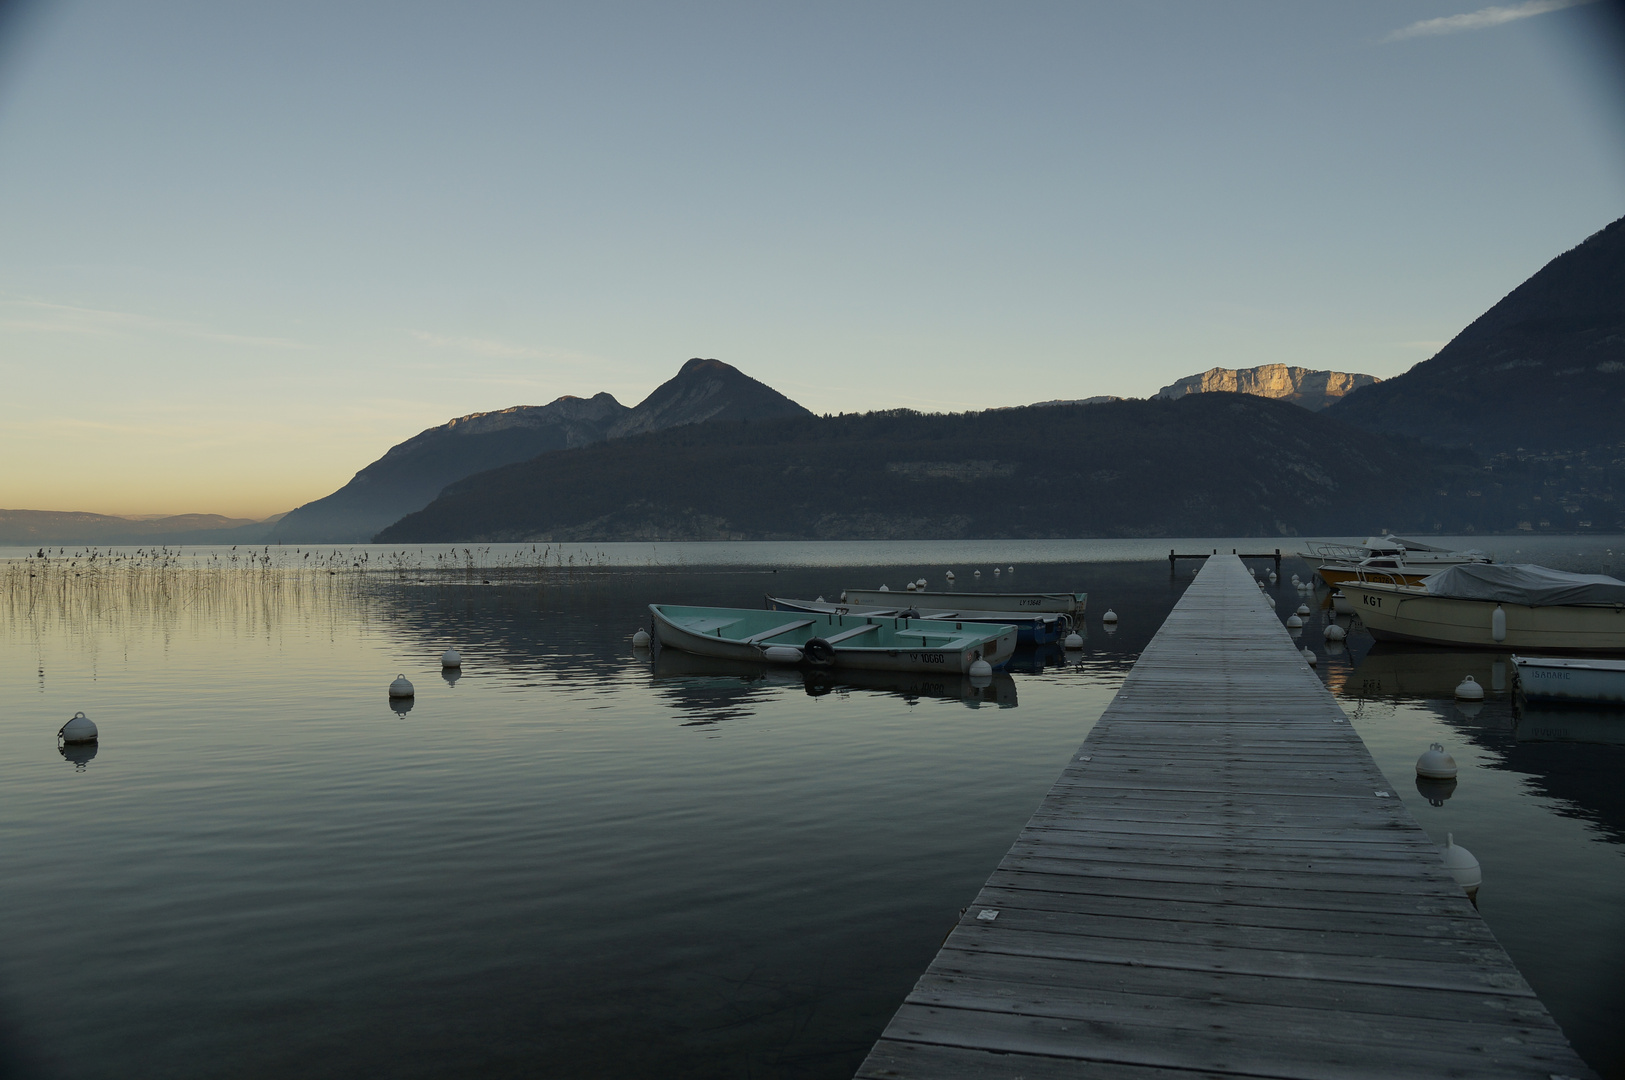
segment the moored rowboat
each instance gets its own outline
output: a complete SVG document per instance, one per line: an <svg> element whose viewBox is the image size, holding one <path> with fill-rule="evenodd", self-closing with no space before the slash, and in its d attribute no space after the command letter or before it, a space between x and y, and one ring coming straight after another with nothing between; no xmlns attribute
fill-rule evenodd
<svg viewBox="0 0 1625 1080"><path fill-rule="evenodd" d="M1625 703L1625 660L1582 658L1528 657L1513 655L1512 660L1518 676L1520 690L1527 699L1536 700L1617 704Z"/></svg>
<svg viewBox="0 0 1625 1080"><path fill-rule="evenodd" d="M923 610L925 605L941 610L996 612L1037 612L1075 615L1084 612L1088 593L1026 593L936 592L918 591L898 593L886 591L853 589L843 592L843 602L854 605L887 607L907 603Z"/></svg>
<svg viewBox="0 0 1625 1080"><path fill-rule="evenodd" d="M1057 613L1029 611L990 611L954 608L943 609L931 604L918 602L920 594L902 593L885 605L866 605L766 596L766 603L771 610L881 616L899 616L908 610L915 613L912 617L929 620L1013 625L1018 629L1018 644L1046 644L1062 638L1070 621L1068 616Z"/></svg>
<svg viewBox="0 0 1625 1080"><path fill-rule="evenodd" d="M1017 633L1015 626L904 618L814 613L787 613L768 610L650 605L654 637L663 646L705 656L769 663L880 670L927 671L969 674L972 663L983 659L996 668L1006 663L1015 649Z"/></svg>

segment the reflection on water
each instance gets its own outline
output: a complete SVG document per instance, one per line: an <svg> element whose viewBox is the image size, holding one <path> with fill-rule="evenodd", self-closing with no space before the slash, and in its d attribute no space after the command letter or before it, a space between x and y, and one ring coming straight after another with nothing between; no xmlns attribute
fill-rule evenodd
<svg viewBox="0 0 1625 1080"><path fill-rule="evenodd" d="M1016 566L1017 588L1090 592L1086 648L1026 650L991 682L745 666L631 648L651 602L760 607L763 595L836 595L841 589L969 570L967 546L873 545L776 545L770 565L719 566L728 545L696 545L637 564L629 550L546 570L502 550L474 569L371 572L383 555L345 548L314 570L196 558L0 570L0 1031L19 1032L46 1077L349 1076L847 1077L1058 774L1190 578L1168 573L1164 540L1140 563L1083 562L1089 541L1044 549L1079 561ZM1382 767L1438 842L1451 830L1483 863L1482 913L1584 1054L1608 1073L1625 1060L1614 1020L1621 1003L1625 753L1601 717L1516 713L1494 655L1377 648L1361 632L1328 643L1322 594L1300 634ZM1462 768L1454 789L1416 783L1413 762L1432 740L1446 744ZM84 709L102 728L99 747L54 747L62 718ZM1490 690L1476 715L1451 699L1466 673ZM1306 600L1283 580L1270 591L1283 618ZM389 706L386 687L402 671L418 696ZM461 671L438 666L451 645L464 656Z"/></svg>
<svg viewBox="0 0 1625 1080"><path fill-rule="evenodd" d="M760 606L764 592L809 596L902 577L897 565L867 566L823 546L812 565L518 569L364 573L354 552L330 553L316 570L182 557L0 568L0 944L0 1031L19 1032L46 1077L389 1076L847 1077L1056 776L1182 589L1164 564L1017 566L1022 588L1085 589L1120 611L1127 628L1071 657L1046 649L987 681L729 666L630 647L651 602ZM100 747L54 747L62 717L82 708L98 719ZM416 684L414 699L386 697L397 672ZM447 646L462 652L461 671L438 665ZM922 559L909 576L941 576Z"/></svg>
<svg viewBox="0 0 1625 1080"><path fill-rule="evenodd" d="M1516 700L1509 653L1373 642L1356 620L1337 619L1350 630L1345 648L1332 649L1319 632L1333 613L1323 609L1306 621L1306 638L1324 657L1319 668L1397 791L1405 795L1417 819L1441 846L1450 832L1481 861L1485 879L1477 899L1482 915L1579 1050L1605 1076L1625 1075L1625 1042L1616 1019L1625 998L1625 921L1618 914L1625 883L1625 714L1576 707L1533 706ZM1461 768L1454 782L1417 778L1415 761L1433 740L1443 743ZM1469 675L1486 691L1482 702L1456 701L1455 688Z"/></svg>

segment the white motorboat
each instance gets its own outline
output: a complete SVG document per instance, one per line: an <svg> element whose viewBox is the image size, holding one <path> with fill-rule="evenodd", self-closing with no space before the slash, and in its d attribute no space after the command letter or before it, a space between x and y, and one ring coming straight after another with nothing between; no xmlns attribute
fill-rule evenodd
<svg viewBox="0 0 1625 1080"><path fill-rule="evenodd" d="M1316 573L1334 590L1346 581L1356 579L1362 571L1379 571L1406 584L1417 585L1438 572L1459 565L1493 562L1492 557L1477 549L1451 550L1395 536L1369 537L1362 546L1327 543L1310 545L1302 557L1320 563Z"/></svg>
<svg viewBox="0 0 1625 1080"><path fill-rule="evenodd" d="M1366 628L1376 639L1548 652L1625 652L1625 582L1608 576L1572 574L1530 564L1461 564L1428 577L1421 585L1406 584L1393 575L1369 570L1340 585Z"/></svg>

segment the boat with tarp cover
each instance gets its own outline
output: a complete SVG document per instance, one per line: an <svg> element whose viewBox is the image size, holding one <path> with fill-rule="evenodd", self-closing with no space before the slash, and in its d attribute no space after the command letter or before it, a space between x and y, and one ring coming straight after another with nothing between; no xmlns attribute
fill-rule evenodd
<svg viewBox="0 0 1625 1080"><path fill-rule="evenodd" d="M970 674L971 665L981 659L995 668L1005 665L1016 648L1016 626L890 617L651 604L653 636L661 646L705 656L779 664L804 664L821 667Z"/></svg>
<svg viewBox="0 0 1625 1080"><path fill-rule="evenodd" d="M1362 570L1386 572L1389 577L1407 584L1417 585L1433 575L1457 565L1493 562L1492 557L1477 549L1453 550L1392 535L1368 538L1363 545L1332 543L1311 544L1302 556L1319 564L1316 573L1327 584L1336 590L1343 582L1357 579Z"/></svg>
<svg viewBox="0 0 1625 1080"><path fill-rule="evenodd" d="M1033 645L1047 644L1063 637L1072 624L1070 616L1051 612L986 611L953 607L944 609L931 604L916 603L920 594L904 593L887 605L865 605L829 602L822 599L808 600L765 596L766 605L772 610L821 613L908 617L932 620L1015 625L1018 632L1018 644Z"/></svg>
<svg viewBox="0 0 1625 1080"><path fill-rule="evenodd" d="M1471 563L1444 569L1418 585L1406 584L1381 571L1367 570L1341 586L1367 630L1377 639L1539 652L1625 652L1625 581L1602 575L1574 574L1532 564Z"/></svg>

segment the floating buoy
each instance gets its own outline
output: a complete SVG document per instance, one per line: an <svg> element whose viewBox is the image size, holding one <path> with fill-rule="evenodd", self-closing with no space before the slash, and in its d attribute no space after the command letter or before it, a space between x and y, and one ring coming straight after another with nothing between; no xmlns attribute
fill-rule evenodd
<svg viewBox="0 0 1625 1080"><path fill-rule="evenodd" d="M1300 584L1300 578L1295 572L1291 577L1291 583L1295 586Z"/></svg>
<svg viewBox="0 0 1625 1080"><path fill-rule="evenodd" d="M649 648L651 644L652 640L651 636L648 631L640 628L636 631L632 637L632 644L634 648Z"/></svg>
<svg viewBox="0 0 1625 1080"><path fill-rule="evenodd" d="M79 744L96 742L99 736L97 726L81 711L77 713L59 729L58 736L66 744Z"/></svg>
<svg viewBox="0 0 1625 1080"><path fill-rule="evenodd" d="M1343 641L1346 637L1346 632L1343 627L1335 622L1331 622L1324 629L1323 634L1326 640L1337 642Z"/></svg>
<svg viewBox="0 0 1625 1080"><path fill-rule="evenodd" d="M1305 604L1300 604L1296 610L1296 614L1301 617L1310 615L1310 608Z"/></svg>
<svg viewBox="0 0 1625 1080"><path fill-rule="evenodd" d="M777 663L800 663L803 658L802 649L790 646L770 646L764 650L763 656L767 661Z"/></svg>
<svg viewBox="0 0 1625 1080"><path fill-rule="evenodd" d="M1118 621L1118 617L1114 610L1109 609L1103 614L1102 619L1103 623L1114 623Z"/></svg>
<svg viewBox="0 0 1625 1080"><path fill-rule="evenodd" d="M848 595L847 591L843 590L840 595L840 601L844 603L847 601Z"/></svg>
<svg viewBox="0 0 1625 1080"><path fill-rule="evenodd" d="M1315 653L1309 647L1306 646L1302 649L1302 653L1309 666L1314 667L1318 665L1318 659Z"/></svg>
<svg viewBox="0 0 1625 1080"><path fill-rule="evenodd" d="M1460 700L1467 701L1482 701L1484 697L1484 691L1481 685L1476 683L1472 676L1468 675L1455 689L1455 697Z"/></svg>
<svg viewBox="0 0 1625 1080"><path fill-rule="evenodd" d="M984 659L977 659L969 666L968 675L972 678L990 678L992 674L992 666Z"/></svg>
<svg viewBox="0 0 1625 1080"><path fill-rule="evenodd" d="M922 577L916 581L916 585L919 589L923 589L927 587L928 583L926 578Z"/></svg>
<svg viewBox="0 0 1625 1080"><path fill-rule="evenodd" d="M886 584L882 584L877 591L884 592L889 592L889 588ZM844 593L843 598L844 600Z"/></svg>
<svg viewBox="0 0 1625 1080"><path fill-rule="evenodd" d="M1504 641L1506 637L1506 614L1499 604L1492 614L1492 625L1491 629L1492 639L1498 643Z"/></svg>
<svg viewBox="0 0 1625 1080"><path fill-rule="evenodd" d="M1013 565L1007 567L1007 571L1011 573L1014 573L1014 569Z"/></svg>
<svg viewBox="0 0 1625 1080"><path fill-rule="evenodd" d="M955 575L951 570L946 573L946 579L951 582L951 581L955 580ZM844 600L844 593L843 598Z"/></svg>
<svg viewBox="0 0 1625 1080"><path fill-rule="evenodd" d="M1452 756L1446 753L1441 743L1435 742L1416 761L1416 771L1419 776L1430 779L1452 779L1457 776L1458 768Z"/></svg>
<svg viewBox="0 0 1625 1080"><path fill-rule="evenodd" d="M993 570L994 576L999 576L1001 572L999 568L995 567Z"/></svg>
<svg viewBox="0 0 1625 1080"><path fill-rule="evenodd" d="M449 648L442 654L441 661L443 668L461 668L461 657L459 652L453 648Z"/></svg>
<svg viewBox="0 0 1625 1080"><path fill-rule="evenodd" d="M413 685L402 673L390 684L388 693L390 698L411 698L415 696L415 691Z"/></svg>
<svg viewBox="0 0 1625 1080"><path fill-rule="evenodd" d="M906 583L906 591L916 591L916 585L912 582Z"/></svg>
<svg viewBox="0 0 1625 1080"><path fill-rule="evenodd" d="M1268 575L1268 580L1270 584L1276 583L1278 579L1277 575L1274 571L1270 571Z"/></svg>
<svg viewBox="0 0 1625 1080"><path fill-rule="evenodd" d="M1288 617L1285 624L1289 629L1300 629L1303 624L1302 619L1295 614Z"/></svg>
<svg viewBox="0 0 1625 1080"><path fill-rule="evenodd" d="M1443 851L1444 864L1458 884L1462 887L1469 897L1476 901L1476 895L1482 881L1482 874L1479 862L1468 850L1454 844L1452 834L1447 834L1447 844Z"/></svg>
<svg viewBox="0 0 1625 1080"><path fill-rule="evenodd" d="M973 572L973 577L978 578L982 575L979 569Z"/></svg>
<svg viewBox="0 0 1625 1080"><path fill-rule="evenodd" d="M823 603L825 602L824 598L821 594L816 598L816 602Z"/></svg>
<svg viewBox="0 0 1625 1080"><path fill-rule="evenodd" d="M1081 635L1074 631L1066 636L1063 644L1066 649L1079 649L1083 648L1084 640Z"/></svg>

